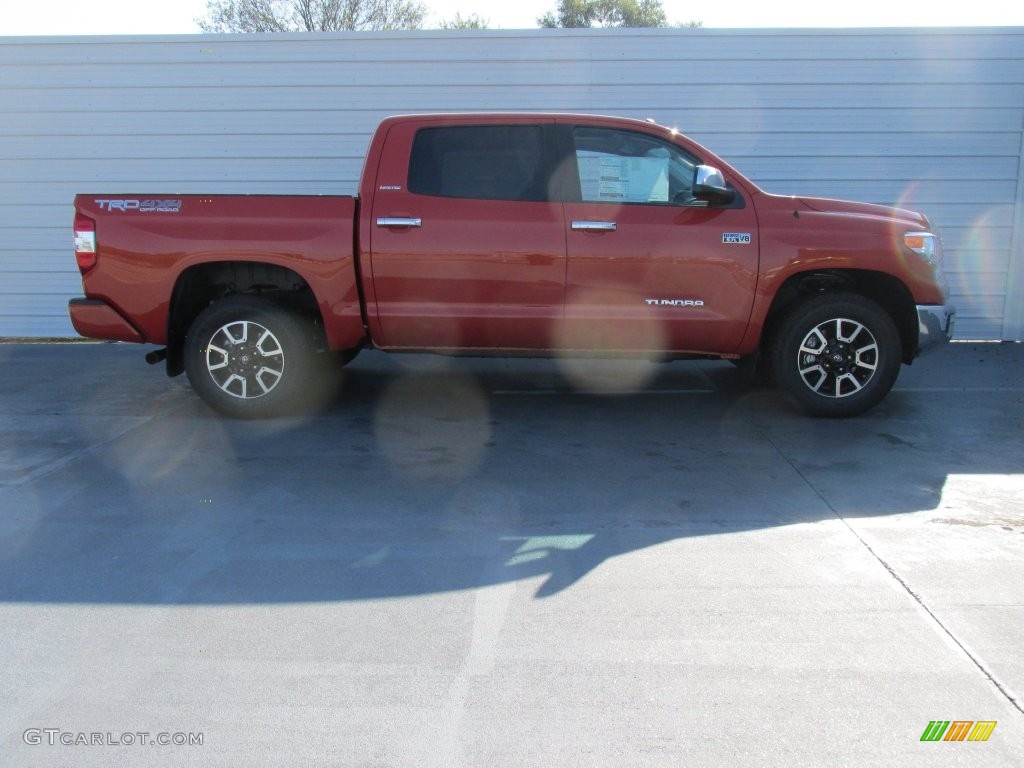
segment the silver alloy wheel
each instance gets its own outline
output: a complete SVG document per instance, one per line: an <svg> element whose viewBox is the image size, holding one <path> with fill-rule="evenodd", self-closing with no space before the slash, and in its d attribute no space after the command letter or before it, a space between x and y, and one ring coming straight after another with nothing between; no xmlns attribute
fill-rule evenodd
<svg viewBox="0 0 1024 768"><path fill-rule="evenodd" d="M284 372L285 359L283 347L277 337L267 328L259 323L248 320L238 320L223 325L212 335L205 351L206 368L216 385L227 394L242 399L252 399L264 396L273 390L281 380Z"/></svg>
<svg viewBox="0 0 1024 768"><path fill-rule="evenodd" d="M798 349L798 369L800 377L809 389L822 396L836 399L851 396L861 391L874 376L879 364L879 346L872 332L863 324L848 318L832 318L816 326L805 336Z"/></svg>

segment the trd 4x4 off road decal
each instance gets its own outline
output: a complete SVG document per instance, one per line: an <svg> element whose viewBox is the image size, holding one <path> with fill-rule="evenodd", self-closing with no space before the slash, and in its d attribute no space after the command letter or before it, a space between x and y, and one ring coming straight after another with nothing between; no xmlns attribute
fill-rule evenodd
<svg viewBox="0 0 1024 768"><path fill-rule="evenodd" d="M181 199L148 199L144 200L134 199L97 199L93 201L99 206L100 210L129 212L133 211L144 212L177 213L181 211L182 203Z"/></svg>

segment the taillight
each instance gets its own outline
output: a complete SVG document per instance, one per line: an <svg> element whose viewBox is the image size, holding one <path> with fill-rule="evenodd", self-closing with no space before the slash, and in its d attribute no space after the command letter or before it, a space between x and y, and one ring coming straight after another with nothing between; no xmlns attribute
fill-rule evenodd
<svg viewBox="0 0 1024 768"><path fill-rule="evenodd" d="M83 274L96 265L97 258L96 247L95 221L80 213L76 213L74 221L74 239L76 260L81 273Z"/></svg>

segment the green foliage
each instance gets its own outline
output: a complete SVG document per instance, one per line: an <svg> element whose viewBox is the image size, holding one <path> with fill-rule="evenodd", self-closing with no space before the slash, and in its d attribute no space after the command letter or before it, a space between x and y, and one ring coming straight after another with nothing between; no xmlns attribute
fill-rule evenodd
<svg viewBox="0 0 1024 768"><path fill-rule="evenodd" d="M421 29L426 15L426 6L414 0L207 0L207 15L195 21L204 33L241 33Z"/></svg>
<svg viewBox="0 0 1024 768"><path fill-rule="evenodd" d="M489 28L489 19L483 18L476 14L472 14L464 18L457 12L454 19L442 21L439 28L447 30L468 29L472 30Z"/></svg>
<svg viewBox="0 0 1024 768"><path fill-rule="evenodd" d="M666 14L659 0L559 0L556 11L547 13L537 21L539 25L546 28L632 27L668 27Z"/></svg>

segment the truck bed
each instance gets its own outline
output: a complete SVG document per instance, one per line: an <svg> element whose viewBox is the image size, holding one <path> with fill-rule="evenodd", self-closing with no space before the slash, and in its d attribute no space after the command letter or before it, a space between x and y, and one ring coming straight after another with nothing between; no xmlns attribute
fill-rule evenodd
<svg viewBox="0 0 1024 768"><path fill-rule="evenodd" d="M72 306L72 321L82 335L105 338L111 335L96 331L121 322L138 334L132 340L164 345L168 340L168 304L176 291L187 290L189 269L220 270L230 276L232 262L258 263L295 272L311 289L321 310L329 346L340 349L354 346L364 333L356 277L354 246L357 199L351 196L316 196L113 194L81 194L75 197L75 212L95 222L97 263L83 275L86 301ZM246 276L258 283L259 275Z"/></svg>

